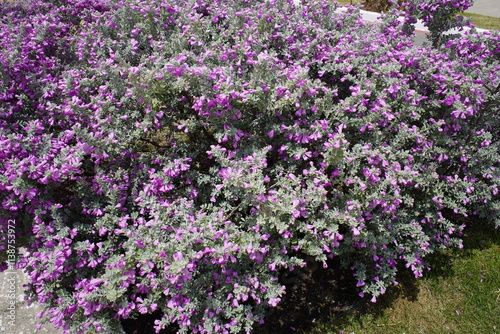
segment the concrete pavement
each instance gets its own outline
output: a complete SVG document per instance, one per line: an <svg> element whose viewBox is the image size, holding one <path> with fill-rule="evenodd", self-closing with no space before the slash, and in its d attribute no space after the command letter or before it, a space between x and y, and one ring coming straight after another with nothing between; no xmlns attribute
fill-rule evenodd
<svg viewBox="0 0 500 334"><path fill-rule="evenodd" d="M496 17L500 17L500 0L476 0L473 6L466 11L466 12Z"/></svg>
<svg viewBox="0 0 500 334"><path fill-rule="evenodd" d="M38 330L36 330L36 324L40 322L40 319L36 317L37 313L41 312L41 307L34 303L30 307L24 299L23 286L27 281L26 275L20 270L8 270L0 273L0 333L11 334L60 334L63 330L56 330L50 322L45 324Z"/></svg>

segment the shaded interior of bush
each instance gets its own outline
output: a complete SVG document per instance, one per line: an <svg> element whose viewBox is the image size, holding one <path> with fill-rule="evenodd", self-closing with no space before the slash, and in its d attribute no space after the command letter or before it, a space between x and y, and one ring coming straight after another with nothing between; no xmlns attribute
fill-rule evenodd
<svg viewBox="0 0 500 334"><path fill-rule="evenodd" d="M122 326L126 334L155 334L154 325L154 321L162 317L162 313L158 311L154 312L155 313L142 314L138 317L134 319L125 319L121 321ZM159 332L162 334L174 334L178 331L178 327L174 326L170 327Z"/></svg>
<svg viewBox="0 0 500 334"><path fill-rule="evenodd" d="M254 334L283 334L311 328L318 321L324 322L333 317L340 316L354 306L363 303L365 299L358 296L359 291L355 289L356 283L351 271L341 268L338 260L329 260L327 268L323 268L322 264L310 260L307 267L297 269L293 272L283 274L281 278L287 289L282 302L275 308L270 310L263 325L255 326Z"/></svg>

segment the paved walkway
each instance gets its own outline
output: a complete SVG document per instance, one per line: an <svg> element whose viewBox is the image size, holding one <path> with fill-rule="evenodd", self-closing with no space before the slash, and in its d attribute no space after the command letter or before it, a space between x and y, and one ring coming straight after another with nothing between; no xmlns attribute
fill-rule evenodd
<svg viewBox="0 0 500 334"><path fill-rule="evenodd" d="M470 13L474 13L484 15L496 17L500 17L500 0L476 0L473 6L466 11L466 12Z"/></svg>
<svg viewBox="0 0 500 334"><path fill-rule="evenodd" d="M40 330L35 329L36 324L41 320L35 316L41 311L41 307L35 304L28 306L24 298L22 285L27 282L27 276L20 270L6 271L0 273L0 333L11 334L60 334L62 330L57 330L49 323L44 324Z"/></svg>

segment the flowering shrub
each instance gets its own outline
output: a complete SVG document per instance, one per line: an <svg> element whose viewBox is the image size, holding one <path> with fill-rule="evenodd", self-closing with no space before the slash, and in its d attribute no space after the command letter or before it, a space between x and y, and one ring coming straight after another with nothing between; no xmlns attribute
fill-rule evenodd
<svg viewBox="0 0 500 334"><path fill-rule="evenodd" d="M418 18L429 30L427 37L435 47L453 38L453 36L448 36L454 33L456 34L460 31L454 31L454 29L462 30L464 26L472 27L472 25L466 17L457 14L466 10L473 5L474 0L414 0L410 1L398 0L367 0L363 1L364 8L369 11L386 12L390 9L398 9L402 11L402 15L408 23L412 24L416 23Z"/></svg>
<svg viewBox="0 0 500 334"><path fill-rule="evenodd" d="M421 0L416 0L404 5L407 12L407 17L416 18L422 20L429 30L429 34L428 37L435 47L453 38L447 31L454 29L460 29L464 26L472 26L468 19L465 17L457 14L466 10L473 5L474 0L441 0L437 1Z"/></svg>
<svg viewBox="0 0 500 334"><path fill-rule="evenodd" d="M500 33L477 34L472 32L435 49L414 49L399 23L388 18L380 27L362 23L356 10L335 14L336 3L315 0L296 7L292 1L159 0L85 1L32 1L0 3L2 41L0 53L2 68L0 91L1 109L0 216L4 225L12 218L31 240L21 264L30 273L29 297L43 304L45 317L68 333L121 332L120 320L157 312L156 331L177 323L180 332L213 333L250 332L254 323L262 321L268 308L276 306L285 292L279 273L305 265L309 256L326 265L328 258L337 257L355 276L361 294L371 294L373 300L395 281L398 264L405 264L418 278L426 267L424 257L438 249L460 246L464 218L471 214L499 225L499 51Z"/></svg>

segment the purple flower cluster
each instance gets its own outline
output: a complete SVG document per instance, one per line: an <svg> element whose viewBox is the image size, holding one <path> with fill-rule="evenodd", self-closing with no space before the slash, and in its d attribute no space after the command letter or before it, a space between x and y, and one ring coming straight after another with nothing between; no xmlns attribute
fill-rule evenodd
<svg viewBox="0 0 500 334"><path fill-rule="evenodd" d="M480 219L500 223L499 99L500 95L500 33L469 33L431 49L414 49L401 24L389 19L378 27L362 22L356 9L338 13L332 1L313 1L296 6L292 0L241 1L211 0L114 0L60 1L32 0L0 3L1 64L0 89L0 226L2 239L8 219L18 222L18 232L28 238L27 253L18 263L29 273L28 298L44 305L43 316L68 333L121 332L121 320L149 313L161 314L154 324L157 331L177 323L180 333L249 333L255 323L264 321L267 309L277 306L286 290L279 276L307 264L310 257L326 266L334 256L355 275L360 294L370 294L374 301L394 281L400 263L420 277L426 268L425 256L438 249L460 246L464 220ZM445 1L445 6L465 5L458 1Z"/></svg>

